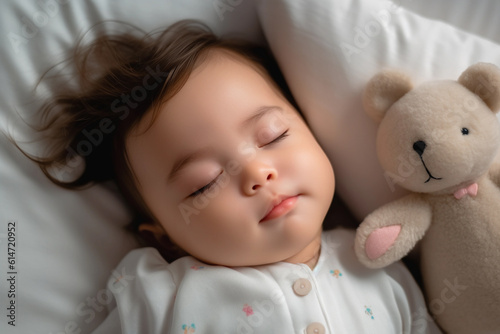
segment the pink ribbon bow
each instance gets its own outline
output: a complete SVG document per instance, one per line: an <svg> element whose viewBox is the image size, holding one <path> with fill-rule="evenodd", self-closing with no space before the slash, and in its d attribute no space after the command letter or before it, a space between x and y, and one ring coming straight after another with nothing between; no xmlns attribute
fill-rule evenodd
<svg viewBox="0 0 500 334"><path fill-rule="evenodd" d="M466 195L470 195L470 196L474 197L477 195L478 189L478 184L476 183L474 183L466 187L460 189L454 192L454 196L456 199L460 199Z"/></svg>

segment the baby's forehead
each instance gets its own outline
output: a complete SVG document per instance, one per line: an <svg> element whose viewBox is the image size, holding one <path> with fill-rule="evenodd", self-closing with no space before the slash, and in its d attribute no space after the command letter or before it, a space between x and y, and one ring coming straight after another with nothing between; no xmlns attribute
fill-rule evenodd
<svg viewBox="0 0 500 334"><path fill-rule="evenodd" d="M254 71L262 76L264 80L274 84L274 81L268 72L264 65L258 62L249 55L238 51L221 47L215 47L209 49L205 51L204 55L199 58L195 66L195 70L200 67L207 66L212 66L218 63L219 64L226 65L235 64L246 67Z"/></svg>
<svg viewBox="0 0 500 334"><path fill-rule="evenodd" d="M217 81L221 79L223 71L234 71L242 74L237 77L237 81L244 81L251 80L250 77L255 78L257 73L259 80L264 80L268 85L277 95L282 96L280 88L268 73L265 67L248 56L230 49L215 47L205 51L197 60L190 73L183 84L178 89L175 94L164 94L169 97L164 99L156 106L152 107L150 111L141 119L136 128L130 133L141 133L147 130L155 121L159 113L161 113L171 108L164 108L169 105L171 100L176 100L178 94L182 95L185 90L183 88L190 85L194 77L198 76L201 72L209 72L211 75L206 75L205 88L199 87L200 97L203 90L211 88L211 80ZM228 77L228 84L232 84L231 77ZM211 103L207 100L206 103Z"/></svg>
<svg viewBox="0 0 500 334"><path fill-rule="evenodd" d="M271 78L264 67L248 57L228 49L218 48L213 48L198 58L198 62L193 68L183 85L173 94L164 99L159 106L152 108L139 122L136 127L129 132L129 137L141 135L153 128L159 119L163 118L178 119L174 114L184 113L192 115L190 122L204 117L203 113L210 109L211 105L219 105L220 109L225 109L225 105L221 104L220 100L225 98L231 94L253 94L254 100L258 100L263 96L277 96L282 97L279 87ZM236 101L232 98L232 103L244 104L255 102L249 99ZM236 113L241 108L232 108L230 113ZM170 112L171 116L163 115Z"/></svg>

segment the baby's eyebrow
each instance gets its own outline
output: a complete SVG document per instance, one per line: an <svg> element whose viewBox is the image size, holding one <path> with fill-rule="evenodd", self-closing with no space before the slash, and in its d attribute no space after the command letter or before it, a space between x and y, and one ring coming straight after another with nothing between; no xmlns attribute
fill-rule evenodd
<svg viewBox="0 0 500 334"><path fill-rule="evenodd" d="M282 111L283 110L281 107L277 106L262 106L258 108L257 108L256 112L250 117L244 121L242 123L241 128L244 128L250 126L250 125L255 123L260 119L266 115L272 112L278 111Z"/></svg>

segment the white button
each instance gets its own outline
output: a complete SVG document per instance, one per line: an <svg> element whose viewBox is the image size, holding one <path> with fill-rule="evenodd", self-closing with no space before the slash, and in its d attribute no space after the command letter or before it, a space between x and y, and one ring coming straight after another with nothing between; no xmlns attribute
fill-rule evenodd
<svg viewBox="0 0 500 334"><path fill-rule="evenodd" d="M324 326L320 323L314 322L307 326L306 330L306 334L324 334L325 332L325 330Z"/></svg>
<svg viewBox="0 0 500 334"><path fill-rule="evenodd" d="M311 290L312 286L309 280L308 280L304 278L299 278L301 279L298 279L294 282L293 287L294 292L299 296L304 296L308 294Z"/></svg>

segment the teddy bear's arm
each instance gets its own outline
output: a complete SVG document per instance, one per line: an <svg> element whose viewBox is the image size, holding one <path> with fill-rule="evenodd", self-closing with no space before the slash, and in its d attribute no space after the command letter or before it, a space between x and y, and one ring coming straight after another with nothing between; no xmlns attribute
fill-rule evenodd
<svg viewBox="0 0 500 334"><path fill-rule="evenodd" d="M356 233L355 246L356 255L363 264L371 268L381 268L399 260L407 254L423 236L431 223L432 213L431 207L424 195L418 194L409 194L409 195L380 207L365 218L358 228Z"/></svg>

